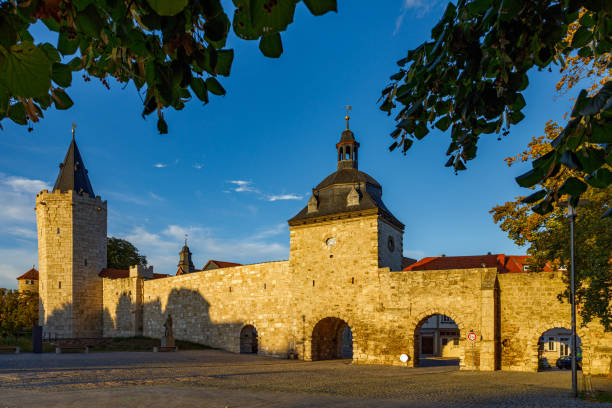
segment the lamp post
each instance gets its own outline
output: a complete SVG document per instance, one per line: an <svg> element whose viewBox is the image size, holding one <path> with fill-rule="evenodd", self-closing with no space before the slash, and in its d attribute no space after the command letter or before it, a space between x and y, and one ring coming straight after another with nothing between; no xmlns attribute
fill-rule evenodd
<svg viewBox="0 0 612 408"><path fill-rule="evenodd" d="M575 272L574 249L574 227L575 219L577 214L576 209L568 200L568 213L567 215L570 221L570 255L571 259L570 286L571 318L571 350L572 392L575 398L578 396L577 381L577 375L576 356L577 352L576 319L575 292Z"/></svg>

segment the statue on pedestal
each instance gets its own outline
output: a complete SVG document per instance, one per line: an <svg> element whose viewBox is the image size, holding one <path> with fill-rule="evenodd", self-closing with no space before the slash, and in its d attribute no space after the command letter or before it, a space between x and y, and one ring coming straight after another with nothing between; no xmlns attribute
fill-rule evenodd
<svg viewBox="0 0 612 408"><path fill-rule="evenodd" d="M175 347L175 342L173 336L172 323L172 319L170 314L168 314L167 318L163 326L164 326L164 335L161 340L161 347Z"/></svg>

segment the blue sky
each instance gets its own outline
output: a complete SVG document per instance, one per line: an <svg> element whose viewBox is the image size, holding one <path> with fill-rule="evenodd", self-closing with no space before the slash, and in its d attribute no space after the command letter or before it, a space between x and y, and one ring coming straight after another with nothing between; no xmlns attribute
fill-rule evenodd
<svg viewBox="0 0 612 408"><path fill-rule="evenodd" d="M513 180L530 166L526 163L508 168L502 159L523 150L532 137L542 135L545 122L551 118L561 122L575 92L561 97L553 94L559 72L531 72L524 120L499 142L496 134L481 138L477 156L459 176L444 166L449 135L435 130L404 155L388 151L393 120L378 109L377 99L406 51L429 39L431 30L444 10L445 2L406 0L372 2L339 0L339 11L315 18L299 3L294 22L283 35L284 52L279 60L262 57L256 42L246 42L230 34L229 46L236 51L231 77L220 79L228 95L212 98L207 107L193 99L182 112L166 111L169 134L159 136L154 115L143 121L141 101L133 86L125 88L112 82L110 91L95 80L84 84L80 73L75 73L70 94L76 105L68 111L46 111L44 121L35 124L33 132L4 120L0 141L0 287L16 287L15 277L29 269L37 261L34 197L39 190L53 185L70 140L71 122L77 123L77 140L95 192L109 202L108 234L133 241L159 273L175 273L184 234L188 234L196 267L202 267L209 258L246 263L285 259L290 255L287 221L307 203L311 189L336 168L335 145L344 127L345 105L352 105L351 127L361 145L359 167L383 184L383 198L388 208L405 224L404 255L414 257L495 253L523 254L526 249L515 246L493 222L488 210L493 206L526 194ZM231 2L224 2L233 14Z"/></svg>

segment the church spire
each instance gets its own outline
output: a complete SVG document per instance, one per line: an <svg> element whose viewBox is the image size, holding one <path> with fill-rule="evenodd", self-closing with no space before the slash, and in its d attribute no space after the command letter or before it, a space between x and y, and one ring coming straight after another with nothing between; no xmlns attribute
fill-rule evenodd
<svg viewBox="0 0 612 408"><path fill-rule="evenodd" d="M76 125L73 124L72 133L72 139L64 160L60 165L60 170L53 189L64 192L73 190L80 194L82 193L86 193L91 197L95 197L88 175L88 174L76 143L75 136L75 131Z"/></svg>
<svg viewBox="0 0 612 408"><path fill-rule="evenodd" d="M180 256L178 265L180 274L187 273L191 273L195 271L195 267L192 261L192 254L189 249L187 245L187 235L185 235L185 244L181 251L178 256Z"/></svg>
<svg viewBox="0 0 612 408"><path fill-rule="evenodd" d="M349 121L350 119L349 112L352 108L351 106L347 106L347 113L345 117L346 123L346 129L342 132L340 141L336 144L338 161L338 170L347 169L358 169L358 152L359 144L355 139L353 132L349 128Z"/></svg>

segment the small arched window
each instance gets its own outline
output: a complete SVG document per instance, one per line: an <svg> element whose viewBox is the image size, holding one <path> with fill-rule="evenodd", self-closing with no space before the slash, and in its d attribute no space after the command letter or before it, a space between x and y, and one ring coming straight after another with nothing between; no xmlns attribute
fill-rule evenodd
<svg viewBox="0 0 612 408"><path fill-rule="evenodd" d="M351 150L349 146L347 146L346 149L346 160L349 160L350 158L350 154Z"/></svg>

